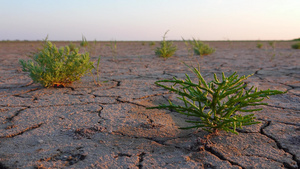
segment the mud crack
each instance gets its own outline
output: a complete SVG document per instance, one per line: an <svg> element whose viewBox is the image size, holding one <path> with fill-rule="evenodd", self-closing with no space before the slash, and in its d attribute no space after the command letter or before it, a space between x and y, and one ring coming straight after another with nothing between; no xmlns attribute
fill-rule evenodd
<svg viewBox="0 0 300 169"><path fill-rule="evenodd" d="M3 136L0 136L0 138L12 138L16 136L21 135L24 133L37 128L41 127L43 123L39 123L39 124L29 127L17 133Z"/></svg>
<svg viewBox="0 0 300 169"><path fill-rule="evenodd" d="M273 137L264 132L264 129L268 127L269 125L270 127L271 121L267 121L266 125L261 128L260 133L273 140L276 144L278 148L284 151L289 154L291 154L293 158L292 159L297 162L297 166L299 167L300 165L300 161L297 160L296 155L290 152L288 148L284 148L277 139ZM293 169L296 167L291 166L287 163L283 162L283 164L286 168Z"/></svg>
<svg viewBox="0 0 300 169"><path fill-rule="evenodd" d="M142 153L138 155L139 159L139 164L136 166L140 169L144 168L143 167L142 163L144 159L144 157L146 154L147 153L143 152Z"/></svg>

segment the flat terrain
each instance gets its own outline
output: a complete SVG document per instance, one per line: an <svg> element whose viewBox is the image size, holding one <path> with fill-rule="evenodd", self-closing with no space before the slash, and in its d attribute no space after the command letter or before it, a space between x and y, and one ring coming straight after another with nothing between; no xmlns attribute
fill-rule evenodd
<svg viewBox="0 0 300 169"><path fill-rule="evenodd" d="M256 48L257 42L206 42L216 49L215 53L209 56L189 56L183 42L176 42L178 49L174 57L164 60L154 55L154 49L159 46L158 42L152 47L149 42L118 42L116 53L111 50L109 42L90 43L92 47L86 50L91 50L92 61L96 61L101 54L100 73L101 86L95 85L93 76L85 76L81 81L64 88L44 88L32 82L27 73L22 72L18 59L28 59L27 55L41 47L42 42L0 42L0 168L124 168L188 168L240 168L268 168L272 169L281 168L299 168L300 162L300 50L291 49L292 42L277 42L274 49L265 41L262 49ZM239 130L239 135L223 132L205 139L208 133L202 130L180 130L179 127L190 126L184 121L189 118L168 110L145 109L148 107L166 103L168 99L178 103L175 95L153 84L159 79L184 78L187 72L194 80L195 77L182 62L195 66L200 65L202 75L208 81L213 79L213 73L219 74L224 71L226 75L236 72L240 75L255 74L245 81L251 86L255 86L261 89L272 89L288 91L286 94L273 96L266 100L269 106L261 106L264 110L254 113L260 124L249 126ZM69 42L53 42L58 46L67 45Z"/></svg>

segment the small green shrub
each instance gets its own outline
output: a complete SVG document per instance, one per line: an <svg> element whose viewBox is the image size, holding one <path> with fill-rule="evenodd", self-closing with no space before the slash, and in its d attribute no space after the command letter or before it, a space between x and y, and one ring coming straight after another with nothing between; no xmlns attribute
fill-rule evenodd
<svg viewBox="0 0 300 169"><path fill-rule="evenodd" d="M294 49L300 49L300 42L292 45L290 46Z"/></svg>
<svg viewBox="0 0 300 169"><path fill-rule="evenodd" d="M24 72L29 72L29 75L35 83L40 83L45 87L49 87L53 86L56 87L60 86L64 86L80 79L84 75L89 72L94 68L93 64L90 60L89 53L80 54L78 53L79 49L75 47L74 51L70 52L70 48L67 46L59 49L49 41L45 41L45 45L39 52L35 54L30 56L32 60L24 61L26 60L19 60Z"/></svg>
<svg viewBox="0 0 300 169"><path fill-rule="evenodd" d="M222 73L222 80L221 82L214 73L214 80L208 83L204 79L198 70L190 67L191 70L198 76L198 83L193 83L186 73L186 80L180 80L174 77L174 80L160 80L155 82L155 84L175 93L179 95L178 99L184 102L184 106L176 105L169 100L169 105L160 105L157 107L151 107L148 109L155 109L153 108L174 110L184 115L197 117L199 120L191 120L186 122L193 124L193 126L182 128L180 129L202 128L209 132L216 132L219 130L223 130L237 134L236 128L242 128L242 126L255 124L260 122L254 121L255 118L253 114L242 116L236 112L252 112L262 110L261 108L245 108L249 106L266 105L268 103L260 103L270 95L282 94L283 92L275 90L270 90L270 89L262 91L252 87L248 90L244 89L248 86L243 81L252 75L239 77L234 73L228 77L225 77L224 73ZM172 83L172 86L167 86L160 83Z"/></svg>
<svg viewBox="0 0 300 169"><path fill-rule="evenodd" d="M155 46L155 42L153 41L149 43L149 46Z"/></svg>
<svg viewBox="0 0 300 169"><path fill-rule="evenodd" d="M264 46L263 45L262 43L257 43L256 47L260 49Z"/></svg>
<svg viewBox="0 0 300 169"><path fill-rule="evenodd" d="M193 49L195 54L198 55L202 56L205 55L209 55L215 52L215 49L210 47L208 44L206 44L199 40L195 40L193 37L193 41L190 41L191 45L192 43Z"/></svg>
<svg viewBox="0 0 300 169"><path fill-rule="evenodd" d="M276 45L275 41L270 41L269 44L274 50L275 48L275 43Z"/></svg>
<svg viewBox="0 0 300 169"><path fill-rule="evenodd" d="M155 55L160 56L158 57L163 57L165 59L170 57L174 55L177 49L177 47L172 44L174 43L170 41L166 41L166 39L165 41L166 35L168 31L166 31L163 37L163 41L160 42L161 46L162 47L157 47L157 49L155 51Z"/></svg>
<svg viewBox="0 0 300 169"><path fill-rule="evenodd" d="M71 43L67 46L70 48L70 52L73 51L75 51L76 47L76 45L72 43Z"/></svg>
<svg viewBox="0 0 300 169"><path fill-rule="evenodd" d="M85 37L83 36L82 35L82 40L80 44L81 47L85 47L89 46L89 44Z"/></svg>

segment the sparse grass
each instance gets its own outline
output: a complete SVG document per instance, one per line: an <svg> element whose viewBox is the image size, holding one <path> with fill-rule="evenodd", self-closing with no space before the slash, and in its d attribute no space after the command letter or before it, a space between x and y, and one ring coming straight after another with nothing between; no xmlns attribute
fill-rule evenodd
<svg viewBox="0 0 300 169"><path fill-rule="evenodd" d="M98 57L96 68L95 66L96 71L96 75L97 77L95 81L95 84L100 86L101 84L99 81L99 75L100 73L99 68L100 64L101 56Z"/></svg>
<svg viewBox="0 0 300 169"><path fill-rule="evenodd" d="M79 54L79 49L75 47L74 51L70 51L70 49L68 46L59 48L59 49L49 41L45 40L44 47L39 52L34 54L30 56L31 59L27 61L20 59L19 61L21 65L24 72L29 72L29 75L35 83L39 83L46 87L63 87L75 81L80 80L81 77L92 70L94 68L93 64L90 60L89 53Z"/></svg>
<svg viewBox="0 0 300 169"><path fill-rule="evenodd" d="M206 44L199 40L195 40L193 37L193 41L189 41L193 47L194 53L197 55L203 56L204 55L209 55L215 52L215 49L210 47L208 44Z"/></svg>
<svg viewBox="0 0 300 169"><path fill-rule="evenodd" d="M161 46L156 48L155 52L155 56L156 55L160 57L163 57L165 59L170 57L174 55L177 49L177 47L173 45L173 42L164 40L166 39L166 33L167 35L168 31L166 31L163 37L163 39L160 43Z"/></svg>
<svg viewBox="0 0 300 169"><path fill-rule="evenodd" d="M292 45L290 46L294 49L300 49L300 42Z"/></svg>
<svg viewBox="0 0 300 169"><path fill-rule="evenodd" d="M237 113L240 112L253 112L263 110L260 108L255 108L252 106L263 105L267 105L267 103L261 103L264 99L271 95L282 94L286 92L268 89L263 91L253 87L246 90L247 85L243 81L252 75L240 77L234 73L228 77L225 77L224 73L222 73L222 80L219 80L216 74L214 74L214 80L208 83L204 79L200 72L200 68L198 69L191 67L189 67L198 78L197 83L193 83L188 75L186 73L186 80L180 80L173 76L173 80L160 80L155 82L155 84L179 95L178 99L184 103L183 106L173 104L169 99L169 105L160 105L156 107L151 107L148 109L168 109L188 116L197 117L193 120L185 121L192 124L192 126L182 128L180 129L202 128L209 132L216 132L219 130L223 130L237 134L236 128L241 128L244 126L260 123L254 120L255 118L253 114L243 116ZM170 87L161 83L171 83Z"/></svg>
<svg viewBox="0 0 300 169"><path fill-rule="evenodd" d="M113 60L116 60L117 50L117 41L116 40L114 41L110 41L110 44L106 45L110 47L111 51L113 54Z"/></svg>

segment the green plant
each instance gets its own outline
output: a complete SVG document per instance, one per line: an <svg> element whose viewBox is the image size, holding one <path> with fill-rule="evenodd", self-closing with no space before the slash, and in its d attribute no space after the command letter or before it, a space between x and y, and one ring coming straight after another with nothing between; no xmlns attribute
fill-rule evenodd
<svg viewBox="0 0 300 169"><path fill-rule="evenodd" d="M152 40L149 44L149 46L155 46L155 42L153 41Z"/></svg>
<svg viewBox="0 0 300 169"><path fill-rule="evenodd" d="M89 44L85 37L82 35L82 40L80 44L80 46L85 47L87 47Z"/></svg>
<svg viewBox="0 0 300 169"><path fill-rule="evenodd" d="M192 57L194 53L193 51L193 47L191 46L192 44L193 43L189 40L185 40L182 36L182 39L188 52L188 56L191 56Z"/></svg>
<svg viewBox="0 0 300 169"><path fill-rule="evenodd" d="M155 51L155 55L160 56L158 57L163 57L165 59L169 57L173 56L177 49L177 47L173 45L174 44L170 41L166 41L166 39L165 41L166 35L168 32L169 31L166 31L163 37L163 41L160 42L161 46L162 47L157 47L157 49Z"/></svg>
<svg viewBox="0 0 300 169"><path fill-rule="evenodd" d="M142 46L146 45L145 44L145 42L142 42Z"/></svg>
<svg viewBox="0 0 300 169"><path fill-rule="evenodd" d="M201 55L199 56L205 55L209 55L215 52L215 49L210 47L208 44L206 44L199 40L195 40L193 37L193 41L189 41L190 43L193 47L194 53L197 55Z"/></svg>
<svg viewBox="0 0 300 169"><path fill-rule="evenodd" d="M269 44L274 50L275 48L275 41L270 41Z"/></svg>
<svg viewBox="0 0 300 169"><path fill-rule="evenodd" d="M264 46L263 45L262 43L257 43L256 47L260 49Z"/></svg>
<svg viewBox="0 0 300 169"><path fill-rule="evenodd" d="M300 42L292 45L290 46L294 49L300 49Z"/></svg>
<svg viewBox="0 0 300 169"><path fill-rule="evenodd" d="M93 64L90 60L89 53L80 54L78 53L79 49L75 47L74 51L70 51L69 46L58 48L50 42L45 40L44 47L39 52L29 56L31 59L27 61L23 60L19 60L24 72L29 72L29 75L35 83L40 83L45 87L49 87L53 86L55 87L64 86L80 79L84 75L89 72L94 68Z"/></svg>
<svg viewBox="0 0 300 169"><path fill-rule="evenodd" d="M75 51L76 45L71 42L68 46L70 49L70 51Z"/></svg>
<svg viewBox="0 0 300 169"><path fill-rule="evenodd" d="M113 54L113 60L116 60L117 50L117 41L115 40L116 41L111 41L109 42L111 43L106 45L109 46L111 50L111 51Z"/></svg>
<svg viewBox="0 0 300 169"><path fill-rule="evenodd" d="M194 125L180 129L202 128L209 132L216 132L219 130L223 130L237 134L236 128L242 128L242 126L255 124L260 122L254 121L255 118L253 114L242 116L236 112L252 112L262 110L261 108L252 108L254 109L247 108L248 106L267 105L267 103L260 103L270 95L281 94L285 92L270 89L262 91L255 88L253 91L253 85L250 89L246 90L247 85L243 81L252 75L239 77L234 73L228 77L225 77L224 73L222 73L222 80L221 82L214 73L214 80L208 83L203 78L198 69L192 67L188 67L194 72L198 78L198 83L193 83L189 76L186 74L186 80L180 80L174 77L174 80L160 80L155 82L155 84L175 93L179 95L178 99L184 102L184 106L173 104L169 99L169 105L160 105L156 107L151 107L148 109L155 109L153 108L174 110L179 113L189 116L193 116L199 119L186 121ZM173 85L169 86L164 85L160 83L173 83Z"/></svg>

